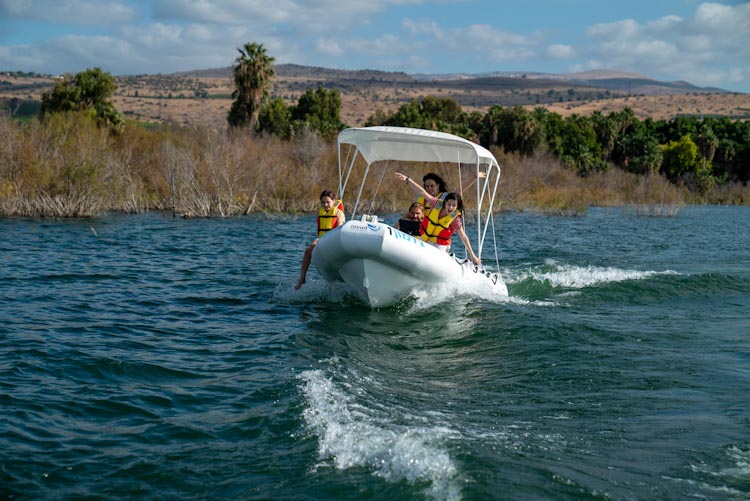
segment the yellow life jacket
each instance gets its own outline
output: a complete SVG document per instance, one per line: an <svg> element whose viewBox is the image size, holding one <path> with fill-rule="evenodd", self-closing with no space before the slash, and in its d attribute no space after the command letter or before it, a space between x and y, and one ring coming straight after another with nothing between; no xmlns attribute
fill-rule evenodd
<svg viewBox="0 0 750 501"><path fill-rule="evenodd" d="M455 230L448 230L454 219L460 216L460 211L456 210L440 218L440 212L442 208L442 203L427 213L422 221L422 225L420 229L420 238L427 242L442 245L449 245L451 241L451 236Z"/></svg>
<svg viewBox="0 0 750 501"><path fill-rule="evenodd" d="M420 196L415 200L423 206L423 212L424 216L427 216L428 212L431 211L429 204L424 196ZM443 202L448 192L439 192L436 197L440 201L438 202Z"/></svg>
<svg viewBox="0 0 750 501"><path fill-rule="evenodd" d="M318 233L318 238L322 237L327 232L338 226L338 211L344 209L343 204L341 200L336 200L331 210L327 211L322 207L320 207L317 219Z"/></svg>

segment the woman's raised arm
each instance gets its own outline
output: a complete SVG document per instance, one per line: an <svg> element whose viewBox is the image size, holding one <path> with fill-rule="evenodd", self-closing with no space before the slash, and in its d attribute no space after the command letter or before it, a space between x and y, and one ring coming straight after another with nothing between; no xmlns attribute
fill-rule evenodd
<svg viewBox="0 0 750 501"><path fill-rule="evenodd" d="M411 187L414 192L425 197L425 200L436 198L431 195L418 183L406 175L399 172L395 172L396 177L405 182Z"/></svg>

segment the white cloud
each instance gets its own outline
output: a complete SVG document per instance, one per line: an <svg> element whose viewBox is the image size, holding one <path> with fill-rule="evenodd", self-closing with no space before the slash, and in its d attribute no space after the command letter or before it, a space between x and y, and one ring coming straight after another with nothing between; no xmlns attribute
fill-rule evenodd
<svg viewBox="0 0 750 501"><path fill-rule="evenodd" d="M533 57L537 41L532 37L497 29L489 25L477 24L459 28L443 29L433 21L428 20L414 21L406 18L401 24L410 34L416 37L427 37L432 39L436 45L432 48L436 51L446 50L462 54L472 54L472 59L485 58L496 63L508 61L522 61Z"/></svg>
<svg viewBox="0 0 750 501"><path fill-rule="evenodd" d="M162 21L192 21L205 23L238 24L250 21L254 24L261 22L277 23L286 21L290 10L294 3L287 0L276 0L270 9L268 4L258 0L154 0L153 7L153 13L156 18Z"/></svg>
<svg viewBox="0 0 750 501"><path fill-rule="evenodd" d="M741 82L745 80L745 72L748 70L737 67L730 67L728 74L728 80L731 82Z"/></svg>
<svg viewBox="0 0 750 501"><path fill-rule="evenodd" d="M47 55L41 47L29 45L14 45L10 46L4 46L0 47L0 68L19 68L28 71L37 71L41 73L55 72L59 71L52 68L48 68L43 64L51 62L44 59Z"/></svg>
<svg viewBox="0 0 750 501"><path fill-rule="evenodd" d="M406 69L407 67L411 71L422 71L428 69L432 67L432 63L430 59L420 56L410 56L407 61Z"/></svg>
<svg viewBox="0 0 750 501"><path fill-rule="evenodd" d="M642 29L634 19L628 19L617 22L596 24L588 28L586 31L589 36L593 38L606 39L630 39L638 36Z"/></svg>
<svg viewBox="0 0 750 501"><path fill-rule="evenodd" d="M631 19L591 26L585 31L592 41L590 49L592 59L585 65L592 66L594 60L606 61L606 67L638 72L661 78L668 75L700 85L719 85L723 81L743 81L745 77L743 71L736 71L736 66L731 62L739 60L750 61L750 3L732 6L715 3L703 3L697 7L694 15L688 19L672 15L641 24Z"/></svg>
<svg viewBox="0 0 750 501"><path fill-rule="evenodd" d="M548 47L546 52L548 57L552 59L572 59L576 55L574 50L572 46L568 45L558 44L553 44Z"/></svg>
<svg viewBox="0 0 750 501"><path fill-rule="evenodd" d="M742 18L741 11L744 6L734 7L713 3L704 3L699 6L694 17L694 23L698 26L715 31L742 28L741 22ZM748 11L748 6L746 3L744 10Z"/></svg>
<svg viewBox="0 0 750 501"><path fill-rule="evenodd" d="M341 46L336 40L328 38L327 39L319 38L316 42L316 50L321 53L326 55L333 56L338 56L343 55L344 51Z"/></svg>
<svg viewBox="0 0 750 501"><path fill-rule="evenodd" d="M0 0L0 10L10 18L82 25L93 26L107 26L133 21L136 17L136 11L124 1L71 0Z"/></svg>
<svg viewBox="0 0 750 501"><path fill-rule="evenodd" d="M67 36L51 42L47 42L37 45L27 45L5 46L0 53L0 67L22 68L43 73L61 74L66 72L75 73L96 66L100 67L106 71L112 71L102 62L117 58L121 64L128 64L134 57L134 53L126 42L108 37L91 37Z"/></svg>
<svg viewBox="0 0 750 501"><path fill-rule="evenodd" d="M343 32L353 25L365 25L369 23L373 15L383 12L391 5L421 4L427 0L349 0L345 2L338 0L274 0L271 6L267 0L154 0L154 15L161 21L186 21L228 24L248 24L259 27L270 24L283 24L294 27L298 31L305 33Z"/></svg>
<svg viewBox="0 0 750 501"><path fill-rule="evenodd" d="M401 53L406 53L410 52L410 48L394 35L390 34L385 34L373 40L359 40L353 41L348 44L350 48L357 52L375 55L391 55Z"/></svg>
<svg viewBox="0 0 750 501"><path fill-rule="evenodd" d="M262 43L277 62L355 68L398 69L406 71L461 72L523 69L548 71L552 63L578 70L608 68L630 71L668 80L680 79L701 85L719 85L723 81L747 85L750 54L750 1L739 4L702 3L691 13L661 15L652 19L625 19L592 25L577 34L572 26L539 26L539 31L516 31L511 17L479 14L480 23L456 24L459 18L442 21L402 17L409 5L423 5L420 11L429 14L435 3L459 3L463 0L275 0L270 8L268 0L103 0L0 0L0 16L20 21L54 23L53 38L44 39L44 33L33 33L40 43L0 46L0 67L46 72L79 71L94 64L114 73L167 72L232 65L237 48L250 41ZM18 41L22 24L5 23ZM80 26L96 27L96 35L80 35ZM152 7L151 12L138 12L145 4ZM582 43L575 35L586 35ZM78 35L59 36L65 32Z"/></svg>
<svg viewBox="0 0 750 501"><path fill-rule="evenodd" d="M665 16L657 20L647 23L647 29L655 32L662 31L668 31L673 29L684 22L683 18L678 16L670 15L669 16Z"/></svg>

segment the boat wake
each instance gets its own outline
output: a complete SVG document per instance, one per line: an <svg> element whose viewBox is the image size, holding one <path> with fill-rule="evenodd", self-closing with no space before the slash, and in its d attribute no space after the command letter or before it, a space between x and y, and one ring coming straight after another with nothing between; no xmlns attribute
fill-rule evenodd
<svg viewBox="0 0 750 501"><path fill-rule="evenodd" d="M504 275L510 285L518 284L532 280L538 282L545 283L554 288L579 289L603 284L645 279L660 275L675 275L679 273L670 270L662 271L646 271L619 269L611 267L581 266L560 264L553 260L547 260L544 265L538 267L515 272L507 271Z"/></svg>
<svg viewBox="0 0 750 501"><path fill-rule="evenodd" d="M674 275L678 273L670 270L664 271L651 271L623 270L618 268L593 266L582 266L559 264L553 260L547 260L544 265L537 269L532 269L521 273L516 277L509 279L513 282L520 282L529 278L541 282L547 282L553 287L558 287L568 289L581 289L585 287L590 287L595 285L633 280L640 280L658 275Z"/></svg>
<svg viewBox="0 0 750 501"><path fill-rule="evenodd" d="M320 466L331 465L340 470L358 467L370 469L374 475L392 483L406 481L413 485L427 484L425 495L437 499L460 499L460 490L457 478L457 468L445 447L445 441L456 433L443 426L417 426L401 424L407 422L425 423L425 419L409 415L393 415L394 409L374 409L372 405L357 402L351 389L335 382L321 370L309 370L301 373L302 389L307 406L304 412L304 418L310 430L318 437Z"/></svg>

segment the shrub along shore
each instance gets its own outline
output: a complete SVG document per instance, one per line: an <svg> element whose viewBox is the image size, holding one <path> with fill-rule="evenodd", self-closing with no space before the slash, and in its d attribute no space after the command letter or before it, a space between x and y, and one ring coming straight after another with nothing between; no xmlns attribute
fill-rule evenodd
<svg viewBox="0 0 750 501"><path fill-rule="evenodd" d="M84 113L69 112L52 114L45 119L22 122L0 116L0 216L89 217L112 211L133 213L156 210L187 217L228 217L254 213L303 213L317 210L319 193L326 188L336 190L338 175L336 143L304 128L288 140L251 134L245 129L222 131L168 125L148 128L136 123L126 123L119 134L114 134ZM580 214L590 206L633 206L637 211L655 215L670 215L684 204L750 204L750 188L737 182L718 185L699 193L656 173L637 175L615 167L581 176L543 149L526 156L491 147L503 170L500 188L500 210L528 210L559 214ZM371 206L375 213L404 211L413 195L387 175L380 187L375 179L364 191L365 207ZM431 169L443 175L454 190L460 185L455 168L438 165ZM471 176L467 167L460 182L466 186ZM414 178L426 172L413 168Z"/></svg>

